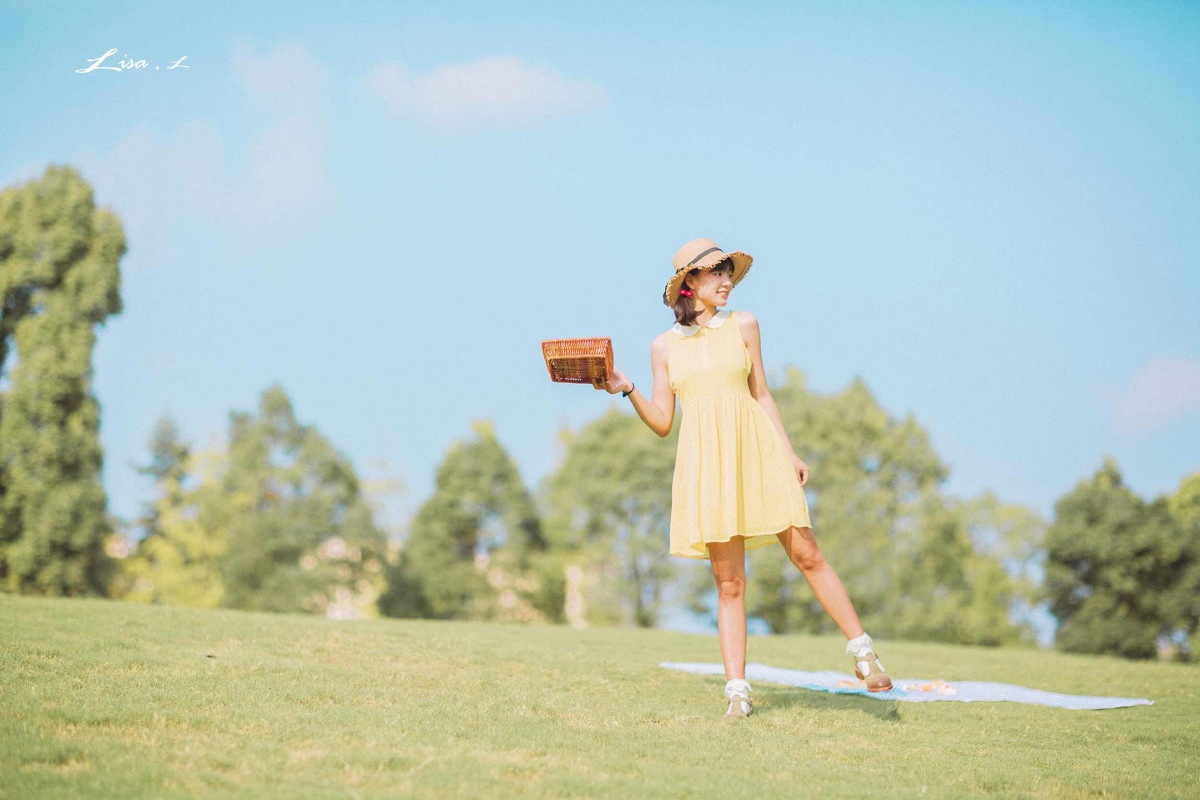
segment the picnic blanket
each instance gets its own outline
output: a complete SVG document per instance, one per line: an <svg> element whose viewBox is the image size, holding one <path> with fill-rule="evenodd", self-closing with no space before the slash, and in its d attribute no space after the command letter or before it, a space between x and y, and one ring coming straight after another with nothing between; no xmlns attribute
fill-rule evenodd
<svg viewBox="0 0 1200 800"><path fill-rule="evenodd" d="M956 701L961 702L1004 701L1080 710L1093 710L1153 704L1151 700L1143 698L1068 695L1004 683L973 681L946 681L938 679L893 679L893 689L885 692L868 692L863 683L851 675L830 671L813 672L785 669L752 662L746 669L746 680L780 684L836 694L863 695L874 699L910 702ZM661 667L702 675L725 675L722 664L662 662Z"/></svg>

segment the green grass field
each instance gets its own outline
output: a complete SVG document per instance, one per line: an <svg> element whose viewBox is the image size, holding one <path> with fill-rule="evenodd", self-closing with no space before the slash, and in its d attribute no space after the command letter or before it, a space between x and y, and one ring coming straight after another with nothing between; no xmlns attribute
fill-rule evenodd
<svg viewBox="0 0 1200 800"><path fill-rule="evenodd" d="M879 641L892 677L994 680L1071 693L1150 697L1157 705L1102 711L1076 711L1003 703L899 703L755 684L756 715L742 721L723 720L722 678L696 676L658 668L659 661L720 661L716 638L658 631L386 620L345 623L305 617L155 607L100 601L34 599L0 595L3 684L0 688L0 797L159 798L184 797L672 797L1200 797L1200 668L1071 656L1028 649L994 649ZM749 660L800 669L850 669L836 637L752 637Z"/></svg>

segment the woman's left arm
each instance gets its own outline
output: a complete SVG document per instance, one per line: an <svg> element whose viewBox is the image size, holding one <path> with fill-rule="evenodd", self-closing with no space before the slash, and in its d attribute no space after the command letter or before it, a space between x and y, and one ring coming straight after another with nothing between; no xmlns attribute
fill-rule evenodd
<svg viewBox="0 0 1200 800"><path fill-rule="evenodd" d="M795 453L782 421L776 404L769 390L765 376L761 353L761 336L757 319L747 311L737 311L736 317L751 360L751 368L748 383L751 394L764 410L776 429L791 455L792 462L801 486L806 485L809 475L809 466Z"/></svg>

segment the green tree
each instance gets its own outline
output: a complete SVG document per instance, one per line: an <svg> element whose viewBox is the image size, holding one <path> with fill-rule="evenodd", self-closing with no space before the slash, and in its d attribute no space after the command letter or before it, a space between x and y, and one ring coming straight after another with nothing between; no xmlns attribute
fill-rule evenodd
<svg viewBox="0 0 1200 800"><path fill-rule="evenodd" d="M892 419L858 377L840 393L824 397L808 391L801 370L789 368L784 381L771 389L792 445L812 469L812 478L805 489L819 544L845 584L866 629L877 635L994 644L1014 639L1022 634L1008 614L1026 587L1004 568L1008 558L1016 572L1032 557L1031 546L1039 536L1035 516L1001 505L991 496L967 502L942 497L940 487L949 474L929 443L929 436L910 413L902 420ZM801 573L792 566L781 549L765 548L749 551L748 614L762 618L773 632L833 632L837 627L816 600Z"/></svg>
<svg viewBox="0 0 1200 800"><path fill-rule="evenodd" d="M534 504L512 460L497 439L492 424L478 421L473 427L474 438L452 444L437 471L435 492L418 510L397 563L389 570L388 589L380 600L380 610L389 616L505 620L558 619L561 615L561 580L547 571L546 543Z"/></svg>
<svg viewBox="0 0 1200 800"><path fill-rule="evenodd" d="M607 623L622 622L652 627L657 621L665 589L673 574L668 545L671 504L671 488L678 428L665 438L656 436L636 417L612 409L574 433L564 432L561 437L566 452L562 464L547 480L544 490L549 534L556 552L563 554L567 575L575 574L580 607L572 613L573 620Z"/></svg>
<svg viewBox="0 0 1200 800"><path fill-rule="evenodd" d="M1048 522L1036 512L1020 505L1001 503L992 492L986 491L982 495L959 504L965 516L967 528L976 552L1003 567L1008 577L1003 591L996 595L997 600L1008 597L1009 614L1016 624L1021 638L1031 643L1036 642L1034 620L1045 609L1042 585L1045 572L1045 534Z"/></svg>
<svg viewBox="0 0 1200 800"><path fill-rule="evenodd" d="M883 635L915 639L986 645L999 645L1019 638L1022 631L1010 620L1010 609L1018 598L1017 588L1000 562L981 553L971 534L973 503L947 499L932 491L927 491L921 500L917 523L911 533L895 539L894 579L888 593L887 612L866 627Z"/></svg>
<svg viewBox="0 0 1200 800"><path fill-rule="evenodd" d="M1176 492L1169 497L1168 502L1170 511L1185 529L1192 530L1200 527L1200 472L1196 472L1184 478Z"/></svg>
<svg viewBox="0 0 1200 800"><path fill-rule="evenodd" d="M170 428L160 423L152 443L151 473L157 476L158 497L147 534L126 567L131 578L130 598L142 601L290 612L305 612L347 617L372 613L383 582L385 538L375 524L352 465L313 426L299 424L284 389L276 385L263 392L257 415L239 412L230 414L229 449L191 454Z"/></svg>
<svg viewBox="0 0 1200 800"><path fill-rule="evenodd" d="M224 604L226 597L221 565L228 551L230 519L247 510L247 503L236 504L224 489L223 478L228 470L228 454L220 448L195 452L178 438L178 433L172 424L161 421L152 440L153 462L144 470L156 476L156 499L143 519L144 533L135 552L123 560L120 578L115 583L114 596L132 601L213 609Z"/></svg>
<svg viewBox="0 0 1200 800"><path fill-rule="evenodd" d="M1047 558L1046 591L1052 612L1059 621L1055 644L1068 652L1107 653L1132 658L1151 658L1157 655L1160 637L1169 637L1181 627L1195 631L1195 588L1185 582L1194 572L1198 555L1194 536L1188 536L1165 496L1146 503L1126 487L1115 460L1108 456L1099 470L1055 504L1055 518L1046 535ZM1177 504L1187 519L1192 485L1183 486Z"/></svg>
<svg viewBox="0 0 1200 800"><path fill-rule="evenodd" d="M771 389L792 445L813 471L805 490L819 544L847 588L867 629L883 633L891 616L897 548L902 540L915 534L921 496L936 488L949 474L930 446L926 432L910 416L901 423L891 419L859 378L837 395L821 396L808 390L801 370L789 368L783 383ZM813 597L802 576L777 549L765 548L749 552L748 613L762 617L774 632L827 632L837 629Z"/></svg>
<svg viewBox="0 0 1200 800"><path fill-rule="evenodd" d="M102 546L111 531L101 479L100 408L92 392L92 354L96 339L94 328L122 309L118 263L127 248L119 220L110 211L95 208L91 187L70 167L49 166L41 179L0 192L0 375L5 375L9 355L15 352L16 364L8 373L12 387L0 394L0 585L4 590L51 595L103 593L111 568Z"/></svg>
<svg viewBox="0 0 1200 800"><path fill-rule="evenodd" d="M232 413L228 469L221 483L236 512L229 517L227 531L228 549L221 566L226 595L224 605L236 608L281 611L303 611L350 616L373 609L383 581L382 568L386 545L385 536L376 526L352 465L315 427L297 423L291 402L278 384L263 392L258 415Z"/></svg>
<svg viewBox="0 0 1200 800"><path fill-rule="evenodd" d="M1164 619L1172 630L1170 637L1176 649L1176 656L1189 661L1195 654L1195 639L1200 621L1200 471L1184 478L1176 492L1168 498L1168 509L1178 524L1187 554L1181 569L1177 585L1163 606Z"/></svg>
<svg viewBox="0 0 1200 800"><path fill-rule="evenodd" d="M160 500L146 505L143 517L138 521L144 536L152 536L161 533L162 510L160 506L164 499L169 506L179 506L182 493L182 485L187 475L190 446L182 438L177 425L171 417L164 417L156 424L150 443L151 459L149 463L137 468L137 472L151 478L160 496Z"/></svg>

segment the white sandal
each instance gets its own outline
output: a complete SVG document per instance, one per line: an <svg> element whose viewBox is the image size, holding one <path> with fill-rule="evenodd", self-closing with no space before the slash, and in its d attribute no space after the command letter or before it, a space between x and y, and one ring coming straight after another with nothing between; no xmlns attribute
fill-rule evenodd
<svg viewBox="0 0 1200 800"><path fill-rule="evenodd" d="M735 679L726 683L725 694L728 701L728 706L725 717L730 718L743 718L748 716L754 711L749 695L751 688L748 682L743 679Z"/></svg>

